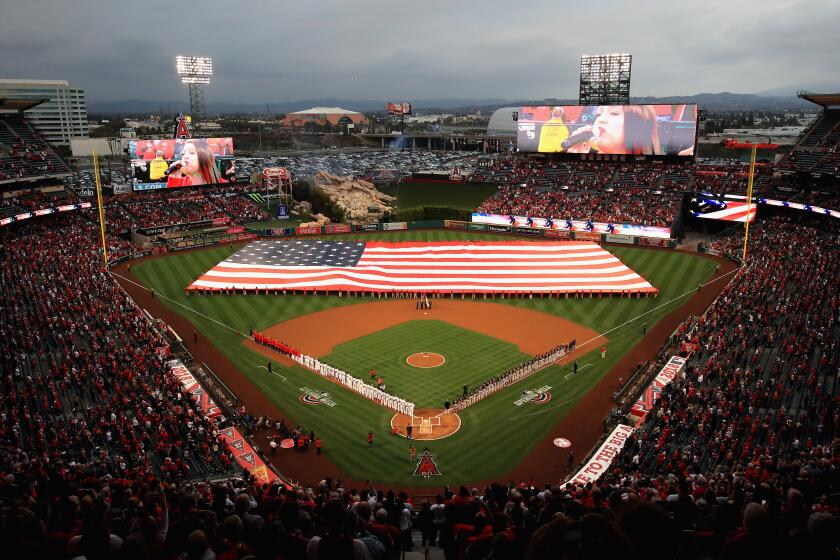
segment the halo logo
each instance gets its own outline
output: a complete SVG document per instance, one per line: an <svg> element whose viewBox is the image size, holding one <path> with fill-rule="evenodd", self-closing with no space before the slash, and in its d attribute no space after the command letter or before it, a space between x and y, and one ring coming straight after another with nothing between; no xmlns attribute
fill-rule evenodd
<svg viewBox="0 0 840 560"><path fill-rule="evenodd" d="M308 388L309 387L301 387L300 390L302 392L298 399L302 404L311 405L324 405L335 408L336 404L328 392L323 392Z"/></svg>
<svg viewBox="0 0 840 560"><path fill-rule="evenodd" d="M522 392L522 397L514 402L515 406L520 406L525 403L532 404L547 404L551 399L551 394L550 392L551 386L545 385L537 389L530 389Z"/></svg>

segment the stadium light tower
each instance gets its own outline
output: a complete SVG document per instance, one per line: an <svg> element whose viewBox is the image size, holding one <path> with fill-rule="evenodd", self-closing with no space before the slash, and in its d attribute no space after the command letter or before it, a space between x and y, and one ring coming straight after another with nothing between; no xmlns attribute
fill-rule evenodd
<svg viewBox="0 0 840 560"><path fill-rule="evenodd" d="M194 122L200 121L205 109L204 94L202 86L210 83L210 78L213 74L212 58L208 57L187 56L179 55L176 58L176 68L177 72L181 77L181 82L188 85L189 90L190 108L191 117Z"/></svg>
<svg viewBox="0 0 840 560"><path fill-rule="evenodd" d="M585 54L581 56L579 100L579 105L604 105L609 104L622 105L629 104L632 55L624 53L616 53L614 54L601 54L591 55Z"/></svg>

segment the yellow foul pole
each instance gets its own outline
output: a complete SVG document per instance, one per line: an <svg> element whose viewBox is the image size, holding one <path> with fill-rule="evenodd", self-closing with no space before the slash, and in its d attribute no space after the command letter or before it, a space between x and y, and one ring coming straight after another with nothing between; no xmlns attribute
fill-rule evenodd
<svg viewBox="0 0 840 560"><path fill-rule="evenodd" d="M745 222L745 232L742 257L742 261L746 262L750 219L750 215L752 208L752 199L754 177L756 154L756 145L753 143L751 150L751 158L749 172L747 195L747 218Z"/></svg>
<svg viewBox="0 0 840 560"><path fill-rule="evenodd" d="M97 198L99 215L101 238L104 263L104 266L107 270L108 262L107 247L105 233L105 228L104 209L102 199L102 193L100 175L99 161L97 151L93 150L94 174L97 191Z"/></svg>

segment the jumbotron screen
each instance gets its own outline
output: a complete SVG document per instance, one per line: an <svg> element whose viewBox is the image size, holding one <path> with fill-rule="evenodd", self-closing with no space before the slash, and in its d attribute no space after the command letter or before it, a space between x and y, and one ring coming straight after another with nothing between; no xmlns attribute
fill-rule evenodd
<svg viewBox="0 0 840 560"><path fill-rule="evenodd" d="M186 139L136 140L129 141L129 154L132 166L133 188L138 191L226 183L234 180L235 172L235 162L233 156L233 138L191 138Z"/></svg>
<svg viewBox="0 0 840 560"><path fill-rule="evenodd" d="M517 149L521 152L599 154L694 156L697 120L697 105L689 104L669 105L608 105L586 106L524 106L517 109Z"/></svg>

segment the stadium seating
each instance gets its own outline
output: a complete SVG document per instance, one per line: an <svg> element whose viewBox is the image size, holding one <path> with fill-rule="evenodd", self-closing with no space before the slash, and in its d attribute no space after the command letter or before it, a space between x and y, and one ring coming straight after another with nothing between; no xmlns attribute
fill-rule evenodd
<svg viewBox="0 0 840 560"><path fill-rule="evenodd" d="M365 550L373 558L394 558L412 542L440 546L448 559L656 557L660 558L837 557L840 474L840 407L837 400L840 303L836 288L840 274L836 228L821 222L800 223L776 217L753 226L750 260L707 312L678 329L680 340L696 346L684 375L669 386L611 468L599 481L584 485L560 483L571 468L551 480L494 483L478 488L442 488L433 506L386 488L352 488L330 477L315 485L262 485L234 468L229 450L165 366L161 349L170 342L101 270L97 229L92 212L33 219L0 229L0 335L3 341L0 404L0 532L7 550L24 550L32 558L276 558L341 557L339 550ZM707 166L726 175L696 176L691 168L602 168L590 163L540 165L507 161L484 173L506 182L482 208L503 213L586 216L598 220L669 225L678 206L680 193L695 182L724 178L709 189L727 189L741 184L741 167ZM228 215L238 224L266 217L262 210L231 187L108 197L104 207L113 232L144 225ZM0 214L77 200L71 191L6 200ZM305 439L306 431L262 418L249 426L268 429L277 438ZM108 235L109 252L116 258L132 254L127 241ZM709 248L737 255L740 240L724 237ZM762 181L768 192L783 186L784 178Z"/></svg>
<svg viewBox="0 0 840 560"><path fill-rule="evenodd" d="M69 169L53 150L28 123L23 115L0 115L0 181L17 180L26 178L54 176L69 173Z"/></svg>

